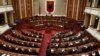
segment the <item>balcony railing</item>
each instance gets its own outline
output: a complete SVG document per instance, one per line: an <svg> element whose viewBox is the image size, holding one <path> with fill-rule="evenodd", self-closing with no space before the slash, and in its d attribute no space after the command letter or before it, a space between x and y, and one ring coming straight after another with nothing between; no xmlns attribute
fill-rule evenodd
<svg viewBox="0 0 100 56"><path fill-rule="evenodd" d="M0 13L6 12L13 11L13 9L12 5L6 5L4 6L0 6Z"/></svg>
<svg viewBox="0 0 100 56"><path fill-rule="evenodd" d="M100 8L98 8L86 7L84 12L90 14L94 14L92 15L99 16L100 18Z"/></svg>
<svg viewBox="0 0 100 56"><path fill-rule="evenodd" d="M100 41L100 32L95 29L91 27L90 26L87 30L90 34Z"/></svg>

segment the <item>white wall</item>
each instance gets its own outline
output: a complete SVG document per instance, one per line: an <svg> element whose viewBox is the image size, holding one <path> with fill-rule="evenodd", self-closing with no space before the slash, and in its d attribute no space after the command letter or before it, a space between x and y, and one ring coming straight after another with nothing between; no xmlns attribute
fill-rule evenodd
<svg viewBox="0 0 100 56"><path fill-rule="evenodd" d="M51 14L56 15L57 15L61 16L66 15L66 0L54 0L55 2L55 8L53 9L55 9L53 13ZM33 7L34 11L33 12L34 14L32 15L38 15L39 13L39 1L41 5L41 15L45 15L49 13L46 11L46 1L48 0L33 0Z"/></svg>

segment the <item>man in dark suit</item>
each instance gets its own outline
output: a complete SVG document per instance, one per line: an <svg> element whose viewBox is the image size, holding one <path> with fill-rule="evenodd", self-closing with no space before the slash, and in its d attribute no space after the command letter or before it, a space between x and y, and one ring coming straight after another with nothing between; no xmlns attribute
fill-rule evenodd
<svg viewBox="0 0 100 56"><path fill-rule="evenodd" d="M51 56L51 49L49 44L46 50L46 56Z"/></svg>

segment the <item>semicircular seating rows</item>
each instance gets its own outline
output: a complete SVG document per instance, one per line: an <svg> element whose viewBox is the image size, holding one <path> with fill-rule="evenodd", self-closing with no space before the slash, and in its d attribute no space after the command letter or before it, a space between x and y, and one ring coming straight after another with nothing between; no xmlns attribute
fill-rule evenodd
<svg viewBox="0 0 100 56"><path fill-rule="evenodd" d="M69 22L66 21L68 20L64 17L48 17L50 16L44 17L37 17L37 16L32 18L25 21L26 24L29 26L31 25L33 27L32 30L33 31L29 31L26 26L25 27L23 26L22 25L24 25L22 22L21 28L20 26L19 29L11 29L6 33L0 36L0 55L5 56L38 56L38 55L42 49L39 48L41 48L44 42L41 40L45 40L43 34L38 32L39 31L35 31L35 30L39 30L44 29L44 30L49 29L46 31L51 30L62 30L61 32L58 32L52 36L51 43L50 42L51 52L51 56L100 56L100 42L95 40L97 40L97 39L90 37L86 35L85 36L83 31L78 33L77 33L73 31L63 31L63 30L71 28L70 27ZM29 20L28 25L26 22ZM47 32L44 33L50 34L48 33L53 33L51 32L47 33ZM31 28L30 26L29 28ZM23 29L24 28L26 29ZM42 45L41 44L42 42Z"/></svg>
<svg viewBox="0 0 100 56"><path fill-rule="evenodd" d="M50 45L51 49L51 52L52 56L95 56L99 55L100 56L100 43L96 41L93 40L95 39L87 36L84 36L82 32L80 32L76 34L72 31L68 31L70 32L59 32L53 35L52 38L53 36L52 41Z"/></svg>
<svg viewBox="0 0 100 56"><path fill-rule="evenodd" d="M37 56L39 52L40 48L43 35L42 34L35 31L29 31L25 29L21 29L21 31L16 29L17 30L11 30L11 33L4 34L2 37L4 37L0 39L0 51L1 55L10 56Z"/></svg>

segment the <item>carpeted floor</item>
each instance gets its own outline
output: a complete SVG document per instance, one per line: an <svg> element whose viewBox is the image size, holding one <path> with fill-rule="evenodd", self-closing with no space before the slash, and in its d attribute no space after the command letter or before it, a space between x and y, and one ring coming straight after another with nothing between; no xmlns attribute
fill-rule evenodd
<svg viewBox="0 0 100 56"><path fill-rule="evenodd" d="M52 30L48 31L44 30L40 30L42 31L38 31L40 32L45 35L44 36L44 37L42 41L40 51L39 56L46 56L46 52L45 52L48 45L48 43L50 43L51 42L52 34L56 33L57 31Z"/></svg>

